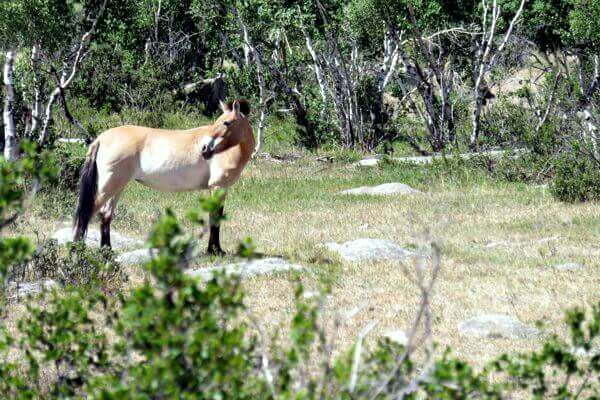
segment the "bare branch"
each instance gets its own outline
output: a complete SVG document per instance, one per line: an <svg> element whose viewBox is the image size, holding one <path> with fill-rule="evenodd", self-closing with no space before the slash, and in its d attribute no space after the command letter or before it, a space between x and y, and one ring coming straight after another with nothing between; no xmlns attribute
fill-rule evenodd
<svg viewBox="0 0 600 400"><path fill-rule="evenodd" d="M254 45L251 42L247 27L236 7L232 7L233 13L237 19L241 29L245 47L249 50L250 54L256 63L257 71L257 77L259 85L259 93L260 111L257 132L257 141L252 157L256 156L260 150L262 142L262 137L264 126L264 121L266 114L266 93L262 59L261 55Z"/></svg>
<svg viewBox="0 0 600 400"><path fill-rule="evenodd" d="M561 74L558 70L557 72L555 80L549 99L548 97L548 103L544 114L539 119L538 123L536 126L536 132L539 131L546 121L554 104L554 99L559 83L561 79Z"/></svg>
<svg viewBox="0 0 600 400"><path fill-rule="evenodd" d="M354 392L356 385L358 376L358 372L360 367L360 363L362 348L362 344L365 337L375 328L378 323L377 321L372 321L359 332L356 344L353 358L353 362L350 376L349 389L350 393Z"/></svg>
<svg viewBox="0 0 600 400"><path fill-rule="evenodd" d="M96 28L98 22L105 10L108 0L104 0L95 19L93 20L92 25L88 31L83 34L77 47L77 51L71 69L70 74L67 74L67 68L64 69L58 85L52 92L46 105L46 109L44 123L38 140L40 144L44 144L46 140L50 123L52 119L52 108L57 98L72 82L77 72L79 65L85 54L85 50Z"/></svg>

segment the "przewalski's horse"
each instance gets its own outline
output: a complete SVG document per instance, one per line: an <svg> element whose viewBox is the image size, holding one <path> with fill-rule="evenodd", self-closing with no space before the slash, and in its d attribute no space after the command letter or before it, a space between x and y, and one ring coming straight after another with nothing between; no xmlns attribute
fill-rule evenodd
<svg viewBox="0 0 600 400"><path fill-rule="evenodd" d="M250 108L246 100L236 100L228 104L220 103L223 113L213 124L183 131L166 130L137 126L122 126L105 131L90 145L81 176L79 199L74 222L74 240L81 240L85 237L90 220L98 212L101 220L101 246L110 246L110 226L119 197L128 182L135 180L156 190L171 192L221 188L225 189L234 184L251 157L255 146L255 142L251 126L247 118ZM220 243L218 219L223 215L223 207L209 216L210 230L208 254L223 254Z"/></svg>

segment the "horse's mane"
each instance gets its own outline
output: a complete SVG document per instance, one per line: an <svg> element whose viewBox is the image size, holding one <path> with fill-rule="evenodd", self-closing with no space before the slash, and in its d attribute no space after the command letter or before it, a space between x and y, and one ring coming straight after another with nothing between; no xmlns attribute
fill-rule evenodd
<svg viewBox="0 0 600 400"><path fill-rule="evenodd" d="M240 106L240 112L247 116L249 115L251 110L250 107L250 103L245 99L238 99L237 101L239 102ZM233 108L233 104L235 100L233 100L227 103L227 108L230 110L234 109Z"/></svg>

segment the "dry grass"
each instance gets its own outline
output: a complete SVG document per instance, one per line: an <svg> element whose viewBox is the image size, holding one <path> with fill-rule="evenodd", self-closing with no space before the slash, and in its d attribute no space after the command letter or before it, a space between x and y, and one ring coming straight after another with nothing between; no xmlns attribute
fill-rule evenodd
<svg viewBox="0 0 600 400"><path fill-rule="evenodd" d="M319 246L328 241L340 242L363 237L388 239L408 247L418 246L423 229L427 229L441 244L443 252L442 272L433 296L434 336L443 349L449 345L457 355L480 365L503 352L536 349L540 340L477 340L458 336L457 323L478 313L504 313L516 316L525 323L545 322L544 334L566 335L562 322L565 310L574 306L587 306L600 300L600 204L569 205L557 202L543 188L493 182L479 176L463 175L458 179L431 176L424 172L401 166L362 171L345 165L331 165L303 159L294 163L279 163L258 160L249 167L242 180L230 193L225 207L229 218L222 228L223 246L233 252L238 241L251 236L262 254L283 256L308 266L301 278L308 290L316 290L324 281L332 284L332 293L326 303L325 313L332 318L360 306L360 311L344 323L338 333L339 349L347 349L361 329L374 320L380 321L367 342L391 329L408 330L419 300L417 288L411 284L398 263L342 264ZM124 194L115 226L120 231L144 238L150 224L165 207L170 206L181 214L195 203L196 193L158 194L134 183ZM248 279L245 284L249 309L267 327L274 330L289 321L293 305L293 278L286 274ZM425 192L421 195L381 197L350 197L337 194L340 189L392 181L406 182ZM38 203L18 231L52 230L59 222L44 217L43 205ZM586 269L571 272L553 270L549 265L567 261L585 263ZM197 264L205 265L215 260L201 259Z"/></svg>

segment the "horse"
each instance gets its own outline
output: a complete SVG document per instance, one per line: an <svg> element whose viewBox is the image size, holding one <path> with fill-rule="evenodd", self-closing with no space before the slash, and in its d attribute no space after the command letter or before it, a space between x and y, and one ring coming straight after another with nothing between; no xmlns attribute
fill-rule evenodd
<svg viewBox="0 0 600 400"><path fill-rule="evenodd" d="M80 179L78 202L75 214L73 230L73 241L79 241L85 238L90 221L95 214L100 215L101 246L111 247L110 234L110 225L115 213L117 202L126 185L133 180L158 191L171 192L222 189L226 192L238 179L251 157L255 147L255 141L252 128L248 118L250 107L246 100L236 100L226 104L220 103L222 113L213 124L187 130L169 130L129 125L109 129L98 136L88 148ZM223 203L220 207L209 214L210 233L207 252L212 255L224 255L220 242L220 221L223 215Z"/></svg>

